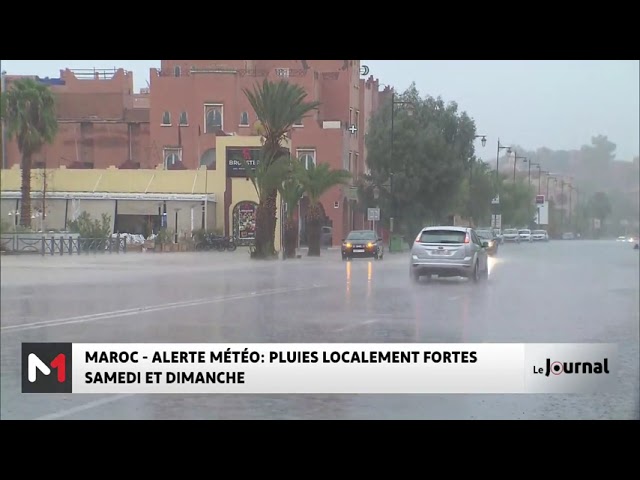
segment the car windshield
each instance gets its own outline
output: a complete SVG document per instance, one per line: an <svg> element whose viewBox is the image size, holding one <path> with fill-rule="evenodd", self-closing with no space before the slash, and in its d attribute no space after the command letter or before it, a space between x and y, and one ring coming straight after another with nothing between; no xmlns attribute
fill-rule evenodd
<svg viewBox="0 0 640 480"><path fill-rule="evenodd" d="M546 231L542 230L534 230L533 233L536 234L546 234Z"/></svg>
<svg viewBox="0 0 640 480"><path fill-rule="evenodd" d="M531 231L527 229L526 229L519 230L519 233L524 234L530 234L531 232Z"/></svg>
<svg viewBox="0 0 640 480"><path fill-rule="evenodd" d="M513 229L508 229L503 232L506 234L517 234L518 232L517 230Z"/></svg>
<svg viewBox="0 0 640 480"><path fill-rule="evenodd" d="M361 240L372 241L376 240L376 236L374 232L368 231L353 231L347 236L346 240L351 241L356 241Z"/></svg>
<svg viewBox="0 0 640 480"><path fill-rule="evenodd" d="M420 243L432 243L451 244L464 243L466 232L462 231L452 230L426 230L428 231L423 231L420 237Z"/></svg>
<svg viewBox="0 0 640 480"><path fill-rule="evenodd" d="M493 233L489 231L483 230L482 230L475 231L479 237L486 239L493 239Z"/></svg>

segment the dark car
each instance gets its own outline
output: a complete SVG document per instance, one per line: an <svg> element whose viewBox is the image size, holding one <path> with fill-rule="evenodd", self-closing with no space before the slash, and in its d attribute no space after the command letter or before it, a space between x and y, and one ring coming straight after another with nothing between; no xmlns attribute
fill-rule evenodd
<svg viewBox="0 0 640 480"><path fill-rule="evenodd" d="M492 230L476 230L476 234L479 236L482 241L486 241L488 243L488 247L486 247L487 254L490 256L496 256L498 252L498 248L500 241L495 235Z"/></svg>
<svg viewBox="0 0 640 480"><path fill-rule="evenodd" d="M375 231L371 230L356 230L350 232L348 236L343 240L341 250L343 260L349 260L353 258L373 258L377 260L382 260L384 255L384 247L382 238L378 237Z"/></svg>

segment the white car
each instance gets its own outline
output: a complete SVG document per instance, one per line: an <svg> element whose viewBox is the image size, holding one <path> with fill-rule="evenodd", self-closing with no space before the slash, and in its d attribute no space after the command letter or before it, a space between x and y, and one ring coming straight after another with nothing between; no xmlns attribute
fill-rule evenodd
<svg viewBox="0 0 640 480"><path fill-rule="evenodd" d="M533 230L531 234L531 237L533 241L549 241L549 237L547 232L544 230Z"/></svg>
<svg viewBox="0 0 640 480"><path fill-rule="evenodd" d="M505 229L503 232L502 239L503 243L510 242L520 243L520 237L517 229Z"/></svg>
<svg viewBox="0 0 640 480"><path fill-rule="evenodd" d="M522 241L526 241L531 242L532 240L532 233L530 229L520 229L519 231L518 229L518 234L521 240Z"/></svg>

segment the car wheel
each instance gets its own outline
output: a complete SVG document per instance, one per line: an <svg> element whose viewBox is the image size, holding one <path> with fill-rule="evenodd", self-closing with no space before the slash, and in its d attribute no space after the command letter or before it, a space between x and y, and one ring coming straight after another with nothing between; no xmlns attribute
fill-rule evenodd
<svg viewBox="0 0 640 480"><path fill-rule="evenodd" d="M489 273L488 264L486 269L482 271L481 276L482 280L488 280L489 276Z"/></svg>
<svg viewBox="0 0 640 480"><path fill-rule="evenodd" d="M472 280L474 283L478 283L480 280L480 275L481 275L478 264L476 261L472 274Z"/></svg>
<svg viewBox="0 0 640 480"><path fill-rule="evenodd" d="M417 273L413 271L411 271L410 274L411 280L415 283L419 283L420 281L420 275Z"/></svg>
<svg viewBox="0 0 640 480"><path fill-rule="evenodd" d="M342 260L345 261L346 261L348 257L344 255L342 255Z"/></svg>

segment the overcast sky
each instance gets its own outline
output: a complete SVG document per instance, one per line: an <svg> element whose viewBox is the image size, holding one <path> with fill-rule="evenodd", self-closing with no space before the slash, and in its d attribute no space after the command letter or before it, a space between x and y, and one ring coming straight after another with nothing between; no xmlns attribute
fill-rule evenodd
<svg viewBox="0 0 640 480"><path fill-rule="evenodd" d="M553 149L576 149L585 144L589 144L592 136L604 134L617 145L617 159L629 160L638 155L640 140L640 96L639 61L608 60L603 61L453 60L444 61L420 60L363 60L361 64L369 66L371 74L379 78L382 83L395 86L398 91L404 90L413 80L422 95L442 96L445 101L455 101L475 119L479 134L487 134L488 142L484 150L478 143L478 154L485 159L494 157L498 136L503 144L517 144L529 150L544 146ZM160 60L2 60L2 69L11 74L36 74L42 76L58 76L60 68L101 68L120 67L133 71L136 89L146 86L149 76L149 68L160 66Z"/></svg>

